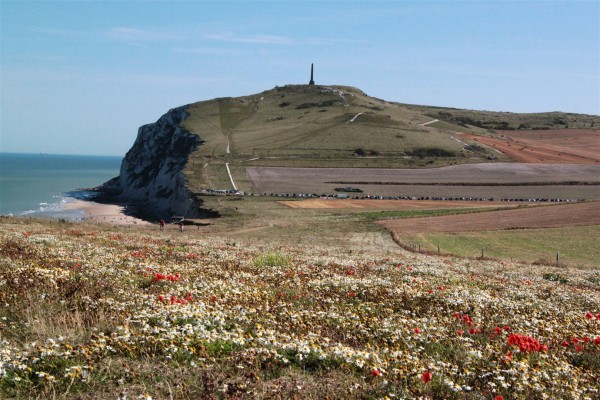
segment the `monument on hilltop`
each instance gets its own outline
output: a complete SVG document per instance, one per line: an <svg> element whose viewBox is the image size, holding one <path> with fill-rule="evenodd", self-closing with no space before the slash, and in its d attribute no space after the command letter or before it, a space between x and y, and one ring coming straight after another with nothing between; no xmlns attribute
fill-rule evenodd
<svg viewBox="0 0 600 400"><path fill-rule="evenodd" d="M315 85L313 73L313 63L311 63L311 77L309 83L309 85Z"/></svg>

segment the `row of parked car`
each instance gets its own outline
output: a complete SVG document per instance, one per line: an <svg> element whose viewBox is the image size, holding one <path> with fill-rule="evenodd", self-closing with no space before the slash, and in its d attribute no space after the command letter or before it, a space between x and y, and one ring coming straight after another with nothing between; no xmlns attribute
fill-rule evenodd
<svg viewBox="0 0 600 400"><path fill-rule="evenodd" d="M428 200L451 201L493 201L516 202L573 202L579 200L555 198L499 198L497 199L493 197L488 198L476 197L450 197L428 196L372 196L368 195L364 196L350 196L346 194L323 194L291 193L261 193L260 196L265 196L291 198L311 198L334 199L352 199L395 200ZM251 193L246 193L246 195L254 195Z"/></svg>
<svg viewBox="0 0 600 400"><path fill-rule="evenodd" d="M430 196L373 196L369 195L361 196L352 196L346 193L328 194L300 193L276 193L272 192L254 193L245 193L238 190L228 190L204 189L201 194L224 195L267 196L273 197L292 198L311 198L334 199L351 199L396 200L427 200L450 201L491 201L514 202L554 202L558 203L579 201L579 200L556 198L497 198L492 197L488 198L476 197L452 197Z"/></svg>

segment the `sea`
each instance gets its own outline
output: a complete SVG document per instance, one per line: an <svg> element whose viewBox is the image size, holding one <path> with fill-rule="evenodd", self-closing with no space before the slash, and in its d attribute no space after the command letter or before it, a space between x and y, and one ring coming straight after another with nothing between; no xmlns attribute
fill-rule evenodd
<svg viewBox="0 0 600 400"><path fill-rule="evenodd" d="M64 210L65 205L76 200L92 200L96 193L84 189L95 187L119 175L119 170L123 157L117 156L60 155L46 154L28 154L0 152L0 215L24 216L48 218L63 218L69 220L76 220L84 215L81 210Z"/></svg>

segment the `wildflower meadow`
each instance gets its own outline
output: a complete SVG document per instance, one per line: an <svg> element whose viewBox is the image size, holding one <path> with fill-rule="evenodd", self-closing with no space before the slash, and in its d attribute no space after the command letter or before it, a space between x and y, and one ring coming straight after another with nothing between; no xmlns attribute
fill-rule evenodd
<svg viewBox="0 0 600 400"><path fill-rule="evenodd" d="M84 225L28 222L8 218L0 223L0 398L90 398L124 399L249 398L486 399L600 399L600 269L581 269L411 254L400 249L390 255L374 251L352 252L317 246L285 246L161 232L88 227Z"/></svg>

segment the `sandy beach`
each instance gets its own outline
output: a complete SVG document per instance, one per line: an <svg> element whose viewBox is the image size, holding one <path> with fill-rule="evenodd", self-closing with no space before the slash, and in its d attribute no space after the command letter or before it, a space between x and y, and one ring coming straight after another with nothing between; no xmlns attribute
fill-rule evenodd
<svg viewBox="0 0 600 400"><path fill-rule="evenodd" d="M75 200L64 205L64 209L70 211L78 210L83 211L84 215L82 221L87 222L117 225L134 225L138 226L151 225L150 223L141 219L126 215L124 212L124 207L122 206L111 204L104 204L79 200Z"/></svg>

